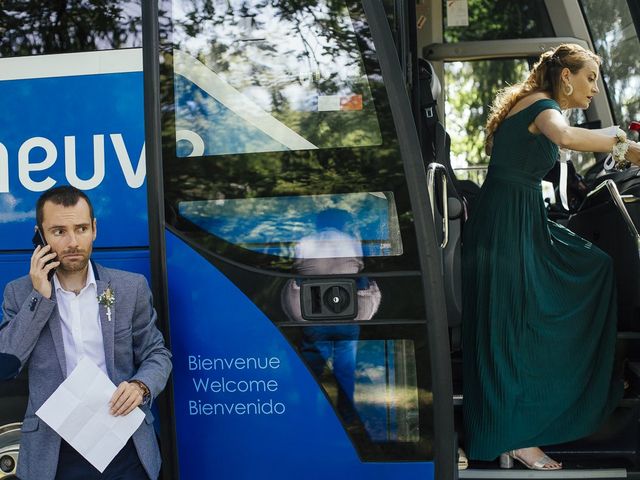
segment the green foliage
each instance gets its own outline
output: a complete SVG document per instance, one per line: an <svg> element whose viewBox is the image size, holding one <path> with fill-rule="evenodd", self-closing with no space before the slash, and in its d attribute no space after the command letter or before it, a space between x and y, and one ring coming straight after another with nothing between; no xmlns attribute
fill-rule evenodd
<svg viewBox="0 0 640 480"><path fill-rule="evenodd" d="M3 0L0 4L0 56L5 57L74 52L127 47L140 47L142 42L140 1L70 0Z"/></svg>
<svg viewBox="0 0 640 480"><path fill-rule="evenodd" d="M447 129L452 137L451 153L458 163L466 163L472 165L488 163L484 153L484 142L485 138L484 129L491 105L498 91L503 88L523 80L527 73L527 62L520 60L485 60L472 62L457 62L446 66L445 70L446 108Z"/></svg>

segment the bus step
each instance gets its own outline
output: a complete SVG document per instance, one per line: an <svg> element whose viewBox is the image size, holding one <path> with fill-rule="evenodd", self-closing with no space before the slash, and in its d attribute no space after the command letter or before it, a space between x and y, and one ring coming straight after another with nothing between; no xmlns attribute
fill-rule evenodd
<svg viewBox="0 0 640 480"><path fill-rule="evenodd" d="M524 469L468 469L459 471L459 479L534 479L538 478L543 479L595 479L593 480L608 479L629 478L628 473L626 469L566 469L554 471L539 471Z"/></svg>

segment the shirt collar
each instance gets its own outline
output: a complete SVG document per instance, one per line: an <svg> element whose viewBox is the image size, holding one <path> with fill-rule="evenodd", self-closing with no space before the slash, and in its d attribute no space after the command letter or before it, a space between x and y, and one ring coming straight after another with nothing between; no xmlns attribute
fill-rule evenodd
<svg viewBox="0 0 640 480"><path fill-rule="evenodd" d="M93 285L97 291L97 285L94 274L93 269L93 265L89 261L88 266L87 276L85 286L81 289L80 293L83 293L89 286ZM54 285L56 292L74 293L64 289L60 283L56 272L53 277Z"/></svg>

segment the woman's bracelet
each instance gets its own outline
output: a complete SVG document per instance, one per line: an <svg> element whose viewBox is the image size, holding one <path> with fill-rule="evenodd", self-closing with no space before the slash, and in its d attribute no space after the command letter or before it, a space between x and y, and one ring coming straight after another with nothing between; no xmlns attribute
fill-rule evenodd
<svg viewBox="0 0 640 480"><path fill-rule="evenodd" d="M612 152L612 156L615 163L614 168L619 171L627 169L632 164L625 157L630 145L625 132L621 129L617 129L616 134L616 143L613 147Z"/></svg>

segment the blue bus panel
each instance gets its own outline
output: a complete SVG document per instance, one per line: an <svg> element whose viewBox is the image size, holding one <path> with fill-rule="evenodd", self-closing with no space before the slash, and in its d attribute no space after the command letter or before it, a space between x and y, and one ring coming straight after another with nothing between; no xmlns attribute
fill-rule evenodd
<svg viewBox="0 0 640 480"><path fill-rule="evenodd" d="M3 114L0 120L0 251L32 250L31 239L35 222L35 202L42 192L56 185L71 184L85 191L93 201L99 234L94 247L144 247L148 245L144 147L143 89L140 49L125 50L0 59L0 92Z"/></svg>
<svg viewBox="0 0 640 480"><path fill-rule="evenodd" d="M433 464L429 462L366 462L361 459L327 396L299 355L269 318L219 270L172 233L166 233L167 251L168 286L171 293L170 312L174 375L175 415L180 478L277 478L281 480L344 478L390 479L395 478L433 478ZM385 396L375 389L394 385L396 371L388 353L394 349L394 341L365 341L358 345L357 367L351 370L359 416L367 426L367 431L372 440L381 444L404 437L407 441L415 440L416 431L406 431L399 427L398 414L377 402ZM404 390L394 394L401 395L411 411L418 415L417 399ZM340 354L334 353L334 366Z"/></svg>

